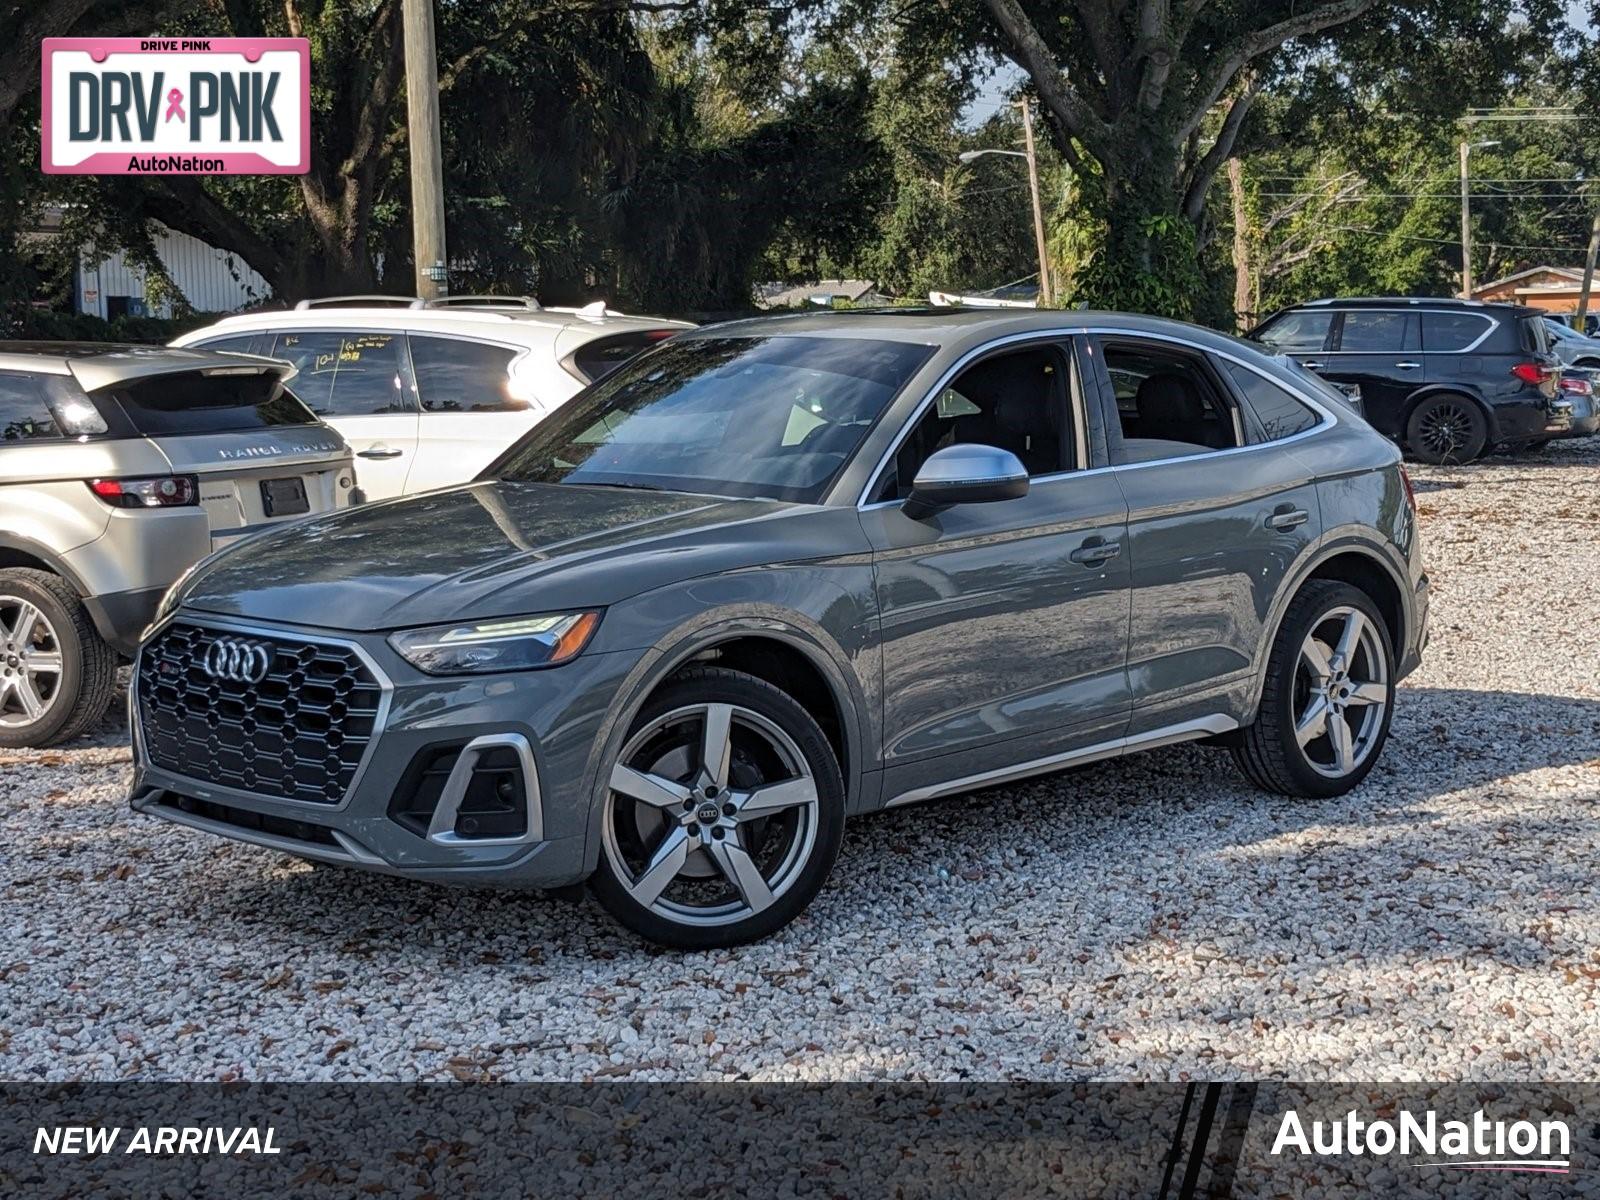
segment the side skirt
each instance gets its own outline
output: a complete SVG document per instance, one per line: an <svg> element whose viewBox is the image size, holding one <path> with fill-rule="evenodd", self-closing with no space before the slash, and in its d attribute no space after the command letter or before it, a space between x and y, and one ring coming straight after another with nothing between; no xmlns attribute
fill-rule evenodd
<svg viewBox="0 0 1600 1200"><path fill-rule="evenodd" d="M902 806L1006 783L1128 753L1227 733L1240 727L1236 719L1222 714L1212 714L1127 737L1123 737L1038 759L907 791L889 799L884 808Z"/></svg>

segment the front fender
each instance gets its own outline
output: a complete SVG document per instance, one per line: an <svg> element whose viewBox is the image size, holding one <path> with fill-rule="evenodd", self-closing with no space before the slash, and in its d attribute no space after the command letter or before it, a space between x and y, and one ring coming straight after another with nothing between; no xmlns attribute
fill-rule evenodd
<svg viewBox="0 0 1600 1200"><path fill-rule="evenodd" d="M737 638L758 637L781 643L803 654L824 678L839 709L848 762L844 766L847 812L862 812L876 804L881 676L870 563L837 564L823 570L845 572L845 576L818 586L817 564L765 568L678 584L639 596L608 610L602 629L606 649L632 643L645 651L617 689L587 762L585 793L590 798L585 849L586 871L598 864L603 807L609 793L605 769L619 751L641 707L660 683L701 652ZM654 631L670 630L649 641Z"/></svg>

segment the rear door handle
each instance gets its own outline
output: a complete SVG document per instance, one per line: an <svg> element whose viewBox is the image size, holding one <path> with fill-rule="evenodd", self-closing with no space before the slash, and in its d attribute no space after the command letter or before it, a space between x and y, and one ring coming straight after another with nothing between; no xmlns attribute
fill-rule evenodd
<svg viewBox="0 0 1600 1200"><path fill-rule="evenodd" d="M372 448L356 452L356 456L368 459L392 459L402 456L403 450L396 448Z"/></svg>
<svg viewBox="0 0 1600 1200"><path fill-rule="evenodd" d="M1106 542L1103 538L1093 537L1084 542L1080 547L1070 553L1069 557L1072 561L1088 567L1098 566L1120 555L1120 542Z"/></svg>
<svg viewBox="0 0 1600 1200"><path fill-rule="evenodd" d="M1411 361L1402 361L1394 364L1397 369L1406 370L1418 369L1421 365L1419 362Z"/></svg>
<svg viewBox="0 0 1600 1200"><path fill-rule="evenodd" d="M1312 370L1320 370L1324 368L1324 364L1316 361L1301 361L1302 367Z"/></svg>
<svg viewBox="0 0 1600 1200"><path fill-rule="evenodd" d="M1286 530L1295 528L1305 523L1309 518L1308 512L1303 509L1296 509L1286 505L1281 506L1268 516L1266 523L1268 527L1279 530Z"/></svg>

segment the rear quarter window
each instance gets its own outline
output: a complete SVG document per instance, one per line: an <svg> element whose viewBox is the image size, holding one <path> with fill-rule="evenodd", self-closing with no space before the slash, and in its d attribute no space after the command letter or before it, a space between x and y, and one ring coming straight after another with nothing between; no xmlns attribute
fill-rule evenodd
<svg viewBox="0 0 1600 1200"><path fill-rule="evenodd" d="M148 437L160 437L248 431L274 427L318 424L317 418L273 372L222 375L189 372L144 378L99 392L96 398L115 404L135 433Z"/></svg>
<svg viewBox="0 0 1600 1200"><path fill-rule="evenodd" d="M1477 313L1423 312L1422 317L1423 350L1431 352L1457 352L1465 350L1479 342L1492 327L1492 320Z"/></svg>
<svg viewBox="0 0 1600 1200"><path fill-rule="evenodd" d="M1230 361L1223 361L1222 366L1256 417L1266 441L1280 440L1315 428L1321 419L1317 413L1285 389L1255 371Z"/></svg>

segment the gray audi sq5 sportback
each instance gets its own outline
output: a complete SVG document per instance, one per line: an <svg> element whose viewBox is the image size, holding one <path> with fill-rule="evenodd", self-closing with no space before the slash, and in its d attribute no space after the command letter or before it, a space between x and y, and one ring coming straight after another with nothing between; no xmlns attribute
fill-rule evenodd
<svg viewBox="0 0 1600 1200"><path fill-rule="evenodd" d="M652 941L687 948L733 945L780 930L814 897L835 863L846 817L956 794L1142 749L1195 739L1225 748L1258 786L1302 798L1343 794L1371 771L1388 734L1397 681L1416 666L1426 639L1427 592L1413 499L1396 448L1333 395L1245 342L1165 320L1089 312L897 312L772 317L684 332L598 382L512 446L471 484L314 518L217 553L169 593L140 653L132 693L136 811L313 860L451 883L553 888L586 880L615 918Z"/></svg>

